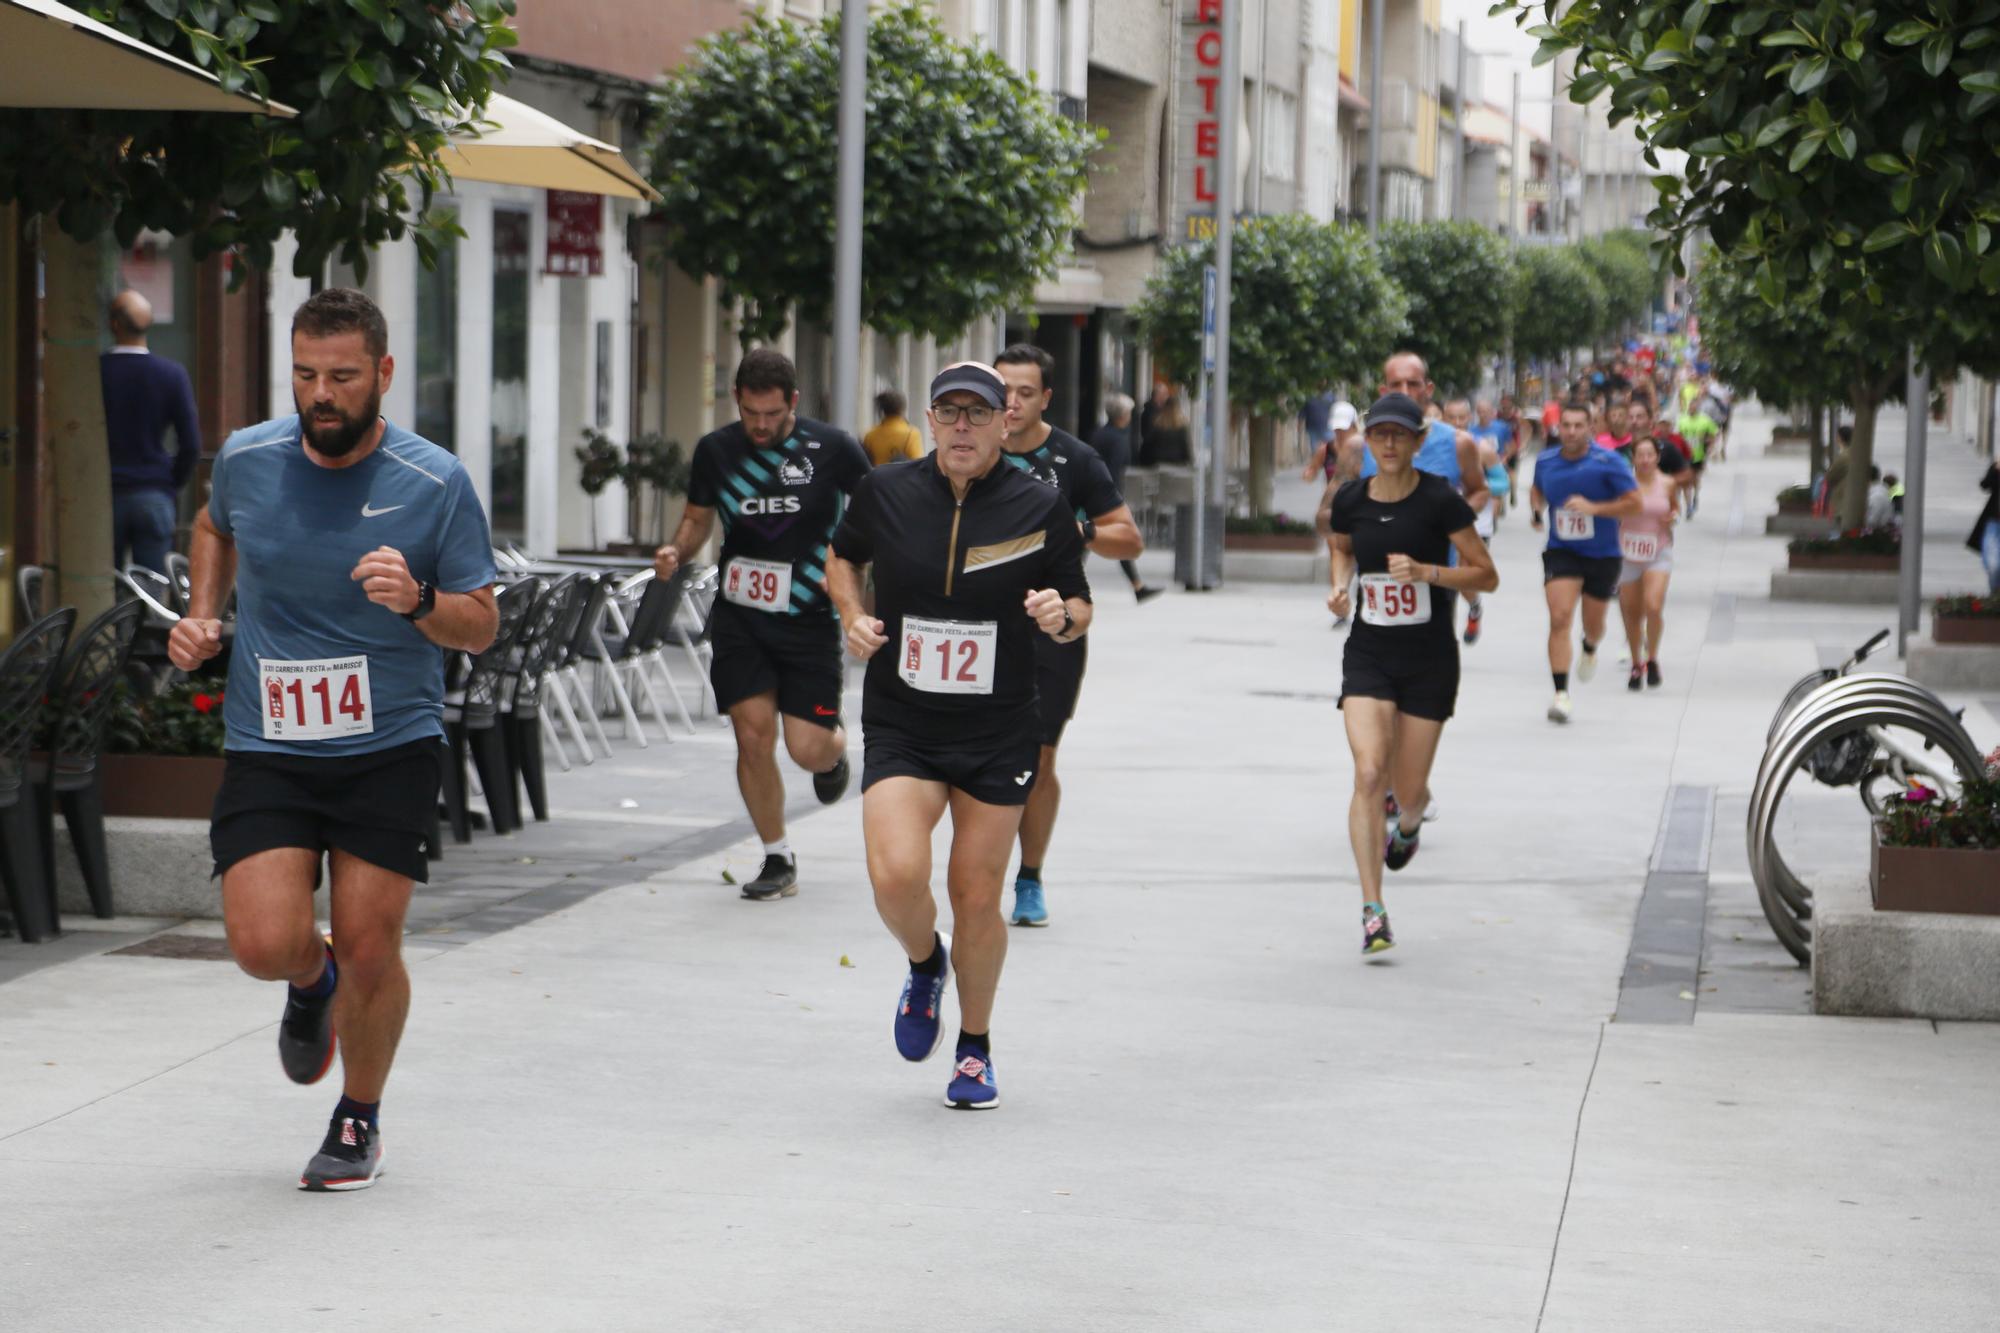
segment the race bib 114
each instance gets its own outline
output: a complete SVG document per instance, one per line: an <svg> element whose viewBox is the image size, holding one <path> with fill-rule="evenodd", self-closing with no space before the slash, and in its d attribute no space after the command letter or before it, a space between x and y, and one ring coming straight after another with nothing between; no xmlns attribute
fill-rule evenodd
<svg viewBox="0 0 2000 1333"><path fill-rule="evenodd" d="M259 660L259 673L263 737L268 740L322 740L373 733L375 728L366 655L348 658L313 661Z"/></svg>

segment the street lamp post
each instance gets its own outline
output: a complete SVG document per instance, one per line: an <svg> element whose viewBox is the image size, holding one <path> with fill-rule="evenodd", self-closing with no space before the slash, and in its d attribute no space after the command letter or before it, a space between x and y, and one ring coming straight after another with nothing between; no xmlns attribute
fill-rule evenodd
<svg viewBox="0 0 2000 1333"><path fill-rule="evenodd" d="M1461 220L1466 216L1464 171L1465 161L1465 123L1467 111L1467 21L1460 20L1457 32L1458 44L1456 60L1456 109L1454 119L1454 155L1452 163L1452 189L1453 193L1451 216L1454 220Z"/></svg>
<svg viewBox="0 0 2000 1333"><path fill-rule="evenodd" d="M1381 203L1381 121L1384 109L1382 103L1382 59L1385 0L1370 0L1370 63L1369 90L1370 105L1367 155L1367 190L1368 228L1371 239L1379 230ZM1234 121L1224 121L1229 130L1224 136L1226 150L1234 135ZM1227 99L1233 95L1233 85L1225 83L1224 95ZM1225 37L1225 64L1227 60L1227 37Z"/></svg>
<svg viewBox="0 0 2000 1333"><path fill-rule="evenodd" d="M857 377L861 314L862 212L868 12L867 0L844 0L841 18L839 104L838 113L834 306L832 331L833 423L842 430L857 428Z"/></svg>

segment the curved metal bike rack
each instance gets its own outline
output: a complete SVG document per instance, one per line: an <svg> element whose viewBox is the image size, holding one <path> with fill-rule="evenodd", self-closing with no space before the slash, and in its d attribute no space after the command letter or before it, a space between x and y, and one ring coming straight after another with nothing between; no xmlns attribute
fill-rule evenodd
<svg viewBox="0 0 2000 1333"><path fill-rule="evenodd" d="M1982 772L1983 758L1953 712L1934 694L1906 678L1885 672L1838 677L1812 690L1784 717L1764 755L1752 793L1746 836L1751 871L1764 912L1780 941L1802 964L1810 962L1811 891L1792 874L1775 846L1774 819L1788 786L1815 747L1843 734L1872 726L1890 726L1912 731L1941 751L1962 776Z"/></svg>

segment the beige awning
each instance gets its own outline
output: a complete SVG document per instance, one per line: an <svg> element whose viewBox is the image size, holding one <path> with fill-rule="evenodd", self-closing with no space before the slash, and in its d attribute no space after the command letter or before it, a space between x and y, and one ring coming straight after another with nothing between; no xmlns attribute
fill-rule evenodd
<svg viewBox="0 0 2000 1333"><path fill-rule="evenodd" d="M440 164L456 179L548 189L558 189L653 201L661 198L617 149L517 100L495 93L489 98L481 118L494 124L481 134L455 135L439 156Z"/></svg>
<svg viewBox="0 0 2000 1333"><path fill-rule="evenodd" d="M224 90L212 74L52 0L0 0L0 106L17 108L199 111L296 115L292 108Z"/></svg>

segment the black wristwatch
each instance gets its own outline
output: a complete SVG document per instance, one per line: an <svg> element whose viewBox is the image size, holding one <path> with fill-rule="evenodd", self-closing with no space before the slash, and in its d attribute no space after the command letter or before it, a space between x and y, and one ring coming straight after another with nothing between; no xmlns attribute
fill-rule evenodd
<svg viewBox="0 0 2000 1333"><path fill-rule="evenodd" d="M1066 604L1064 608L1064 621L1062 627L1054 637L1060 639L1064 636L1069 634L1075 629L1075 619Z"/></svg>
<svg viewBox="0 0 2000 1333"><path fill-rule="evenodd" d="M1087 518L1082 521L1081 527L1084 543L1088 545L1095 540L1097 529L1094 520Z"/></svg>
<svg viewBox="0 0 2000 1333"><path fill-rule="evenodd" d="M419 580L417 584L418 590L418 598L416 606L410 611L402 614L404 618L413 623L420 621L430 614L435 608L436 598L436 589L430 582Z"/></svg>

